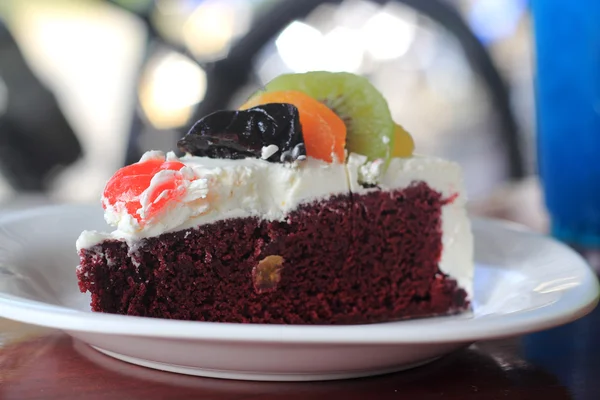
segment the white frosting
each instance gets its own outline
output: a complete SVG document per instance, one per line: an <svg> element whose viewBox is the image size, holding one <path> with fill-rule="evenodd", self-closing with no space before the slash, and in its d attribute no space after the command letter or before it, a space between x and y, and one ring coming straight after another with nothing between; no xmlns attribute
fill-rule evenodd
<svg viewBox="0 0 600 400"><path fill-rule="evenodd" d="M333 195L351 192L360 194L375 190L391 190L405 188L415 181L422 181L445 198L454 200L442 208L443 251L440 267L443 272L458 280L459 285L472 294L473 268L473 240L465 208L465 199L461 170L457 164L437 158L416 155L411 158L393 158L384 174L382 161L368 162L365 156L354 154L349 155L347 164L328 163L310 158L292 165L268 162L262 159L225 160L186 156L179 159L170 152L165 159L172 161L178 160L186 166L179 171L161 171L153 178L150 186L140 199L142 206L139 212L143 218L150 207L149 195L161 184L177 175L182 178L178 188L185 193L181 201L173 205L148 223L141 225L120 206L112 207L104 200L106 222L118 228L108 235L90 230L83 232L77 242L77 249L89 248L107 239L123 239L131 243L141 238L181 230L224 219L244 217L255 217L270 220L284 220L287 214L303 203L326 199ZM154 158L164 159L165 155L160 152L149 152L144 155L143 160ZM358 182L377 183L379 188L364 188ZM264 148L263 156L270 154L273 149Z"/></svg>
<svg viewBox="0 0 600 400"><path fill-rule="evenodd" d="M279 150L278 146L272 144L267 146L266 146L261 149L261 158L265 160L272 156L274 154Z"/></svg>
<svg viewBox="0 0 600 400"><path fill-rule="evenodd" d="M385 163L383 159L378 159L371 162L365 163L358 168L358 176L359 182L374 185L379 183L384 167Z"/></svg>
<svg viewBox="0 0 600 400"><path fill-rule="evenodd" d="M182 176L181 189L186 193L182 200L170 206L161 214L145 224L139 224L137 220L129 214L123 204L112 207L104 198L105 221L118 229L101 239L98 233L83 232L77 243L77 250L90 247L105 239L123 239L130 242L143 238L189 228L223 219L245 217L255 217L270 220L284 220L288 213L297 208L299 204L327 198L335 194L348 193L349 189L345 165L325 162L310 158L296 164L271 163L261 159L248 158L237 160L227 160L187 156L179 159L185 166L180 172ZM176 175L178 171L161 171L152 179L150 187L142 194L140 214L143 218L151 204L148 200L149 194L155 192L157 186ZM165 157L163 153L153 151L151 155L145 155L145 160L154 157ZM173 160L173 155L168 154L166 159Z"/></svg>

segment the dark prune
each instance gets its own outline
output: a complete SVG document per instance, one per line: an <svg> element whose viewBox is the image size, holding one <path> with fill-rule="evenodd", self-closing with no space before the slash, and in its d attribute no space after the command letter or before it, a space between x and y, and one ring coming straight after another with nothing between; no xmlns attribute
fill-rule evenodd
<svg viewBox="0 0 600 400"><path fill-rule="evenodd" d="M214 158L234 159L249 158L261 158L263 148L272 145L277 146L277 150L265 159L271 162L289 162L305 159L306 155L298 109L294 105L285 103L271 103L240 111L218 111L208 115L197 122L183 138L178 141L178 146L180 150L193 155Z"/></svg>

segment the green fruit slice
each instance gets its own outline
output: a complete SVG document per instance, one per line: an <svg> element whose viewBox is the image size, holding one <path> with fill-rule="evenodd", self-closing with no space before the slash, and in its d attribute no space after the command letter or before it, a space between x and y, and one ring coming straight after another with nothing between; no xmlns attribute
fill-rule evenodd
<svg viewBox="0 0 600 400"><path fill-rule="evenodd" d="M381 94L366 78L349 73L342 72L336 73L319 71L297 74L289 74L281 75L270 82L265 86L264 91L270 92L274 91L295 90L303 92L327 105L343 120L347 128L347 138L346 147L349 153L357 153L367 156L369 160L382 159L388 161L393 147L395 125L392 119L387 102Z"/></svg>

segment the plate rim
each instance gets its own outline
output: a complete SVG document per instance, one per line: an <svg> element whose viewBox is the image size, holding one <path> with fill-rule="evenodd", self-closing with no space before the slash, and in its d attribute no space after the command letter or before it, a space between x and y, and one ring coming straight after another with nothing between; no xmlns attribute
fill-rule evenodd
<svg viewBox="0 0 600 400"><path fill-rule="evenodd" d="M562 325L578 319L592 311L598 303L600 295L600 285L596 276L583 258L569 247L545 235L533 232L523 226L513 222L483 218L471 218L472 224L482 229L494 229L509 230L522 235L531 235L548 242L558 250L570 254L570 268L576 268L583 278L581 285L564 291L560 299L548 306L513 314L506 314L492 320L466 318L462 315L451 317L433 317L441 323L419 326L419 320L403 321L356 325L302 325L246 324L173 320L88 312L28 299L0 292L0 316L26 323L63 330L112 335L119 335L169 339L194 340L221 342L343 344L409 344L469 342L521 335ZM79 208L89 211L90 204L72 204L39 207L0 216L0 231L5 224L41 214L71 212Z"/></svg>

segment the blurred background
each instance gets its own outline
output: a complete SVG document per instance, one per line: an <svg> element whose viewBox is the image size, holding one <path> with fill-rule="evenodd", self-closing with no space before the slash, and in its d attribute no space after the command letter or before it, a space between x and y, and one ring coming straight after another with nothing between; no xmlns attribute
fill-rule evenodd
<svg viewBox="0 0 600 400"><path fill-rule="evenodd" d="M387 98L394 118L414 135L417 152L442 156L459 162L464 168L468 194L474 202L488 197L507 183L531 179L535 172L531 23L527 0L401 0L397 1L327 0L0 0L0 200L40 198L56 201L96 201L107 179L122 165L136 161L146 149L170 150L196 119L213 110L240 105L253 91L280 73L315 70L348 71L368 76Z"/></svg>

